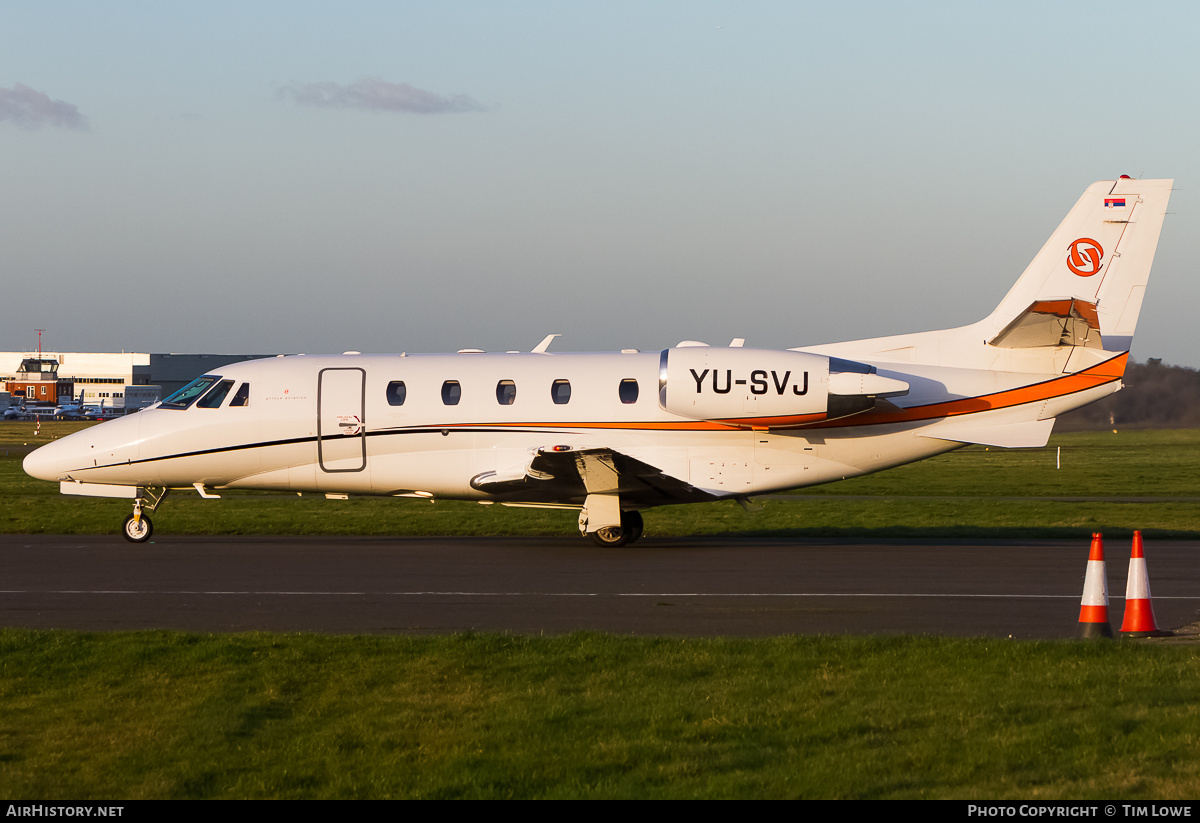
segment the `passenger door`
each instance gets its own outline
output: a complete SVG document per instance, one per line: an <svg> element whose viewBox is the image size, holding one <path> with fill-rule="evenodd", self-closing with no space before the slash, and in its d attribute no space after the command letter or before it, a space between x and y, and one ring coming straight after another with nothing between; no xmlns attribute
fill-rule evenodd
<svg viewBox="0 0 1200 823"><path fill-rule="evenodd" d="M365 369L360 368L326 368L318 373L317 424L319 465L324 472L362 472L366 466Z"/></svg>

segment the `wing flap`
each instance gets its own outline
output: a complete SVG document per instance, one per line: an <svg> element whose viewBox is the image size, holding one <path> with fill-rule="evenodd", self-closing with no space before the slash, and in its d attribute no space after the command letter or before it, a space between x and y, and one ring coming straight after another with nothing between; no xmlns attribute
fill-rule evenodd
<svg viewBox="0 0 1200 823"><path fill-rule="evenodd" d="M713 500L715 496L634 457L606 447L572 448L552 447L538 449L525 466L499 472L487 472L472 478L471 487L486 493L528 501L571 499L582 505L590 494L619 495L623 505L642 506Z"/></svg>

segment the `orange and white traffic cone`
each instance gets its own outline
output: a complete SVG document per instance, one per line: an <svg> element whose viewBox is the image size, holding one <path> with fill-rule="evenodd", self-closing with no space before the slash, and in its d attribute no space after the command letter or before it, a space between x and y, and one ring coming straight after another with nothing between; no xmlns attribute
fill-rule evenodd
<svg viewBox="0 0 1200 823"><path fill-rule="evenodd" d="M1161 632L1157 627L1153 611L1146 563L1143 553L1143 544L1140 532L1135 530L1129 567L1124 618L1120 631L1122 636L1136 638L1158 636L1168 636L1170 632Z"/></svg>
<svg viewBox="0 0 1200 823"><path fill-rule="evenodd" d="M1108 601L1106 569L1103 551L1102 534L1094 533L1092 537L1079 619L1079 637L1088 638L1113 637L1108 615Z"/></svg>

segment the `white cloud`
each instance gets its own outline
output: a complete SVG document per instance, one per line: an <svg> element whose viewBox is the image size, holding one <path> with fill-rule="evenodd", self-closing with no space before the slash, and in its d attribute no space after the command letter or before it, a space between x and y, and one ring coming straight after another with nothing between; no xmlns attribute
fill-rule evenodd
<svg viewBox="0 0 1200 823"><path fill-rule="evenodd" d="M303 105L332 108L351 108L424 114L457 113L487 110L484 106L466 95L441 95L415 87L406 83L390 83L378 78L366 78L344 86L333 82L293 83L280 90L280 96Z"/></svg>
<svg viewBox="0 0 1200 823"><path fill-rule="evenodd" d="M87 129L87 119L80 114L76 106L60 100L53 100L45 94L17 82L12 89L0 88L0 121L10 121L23 128L35 129L45 125L64 128Z"/></svg>

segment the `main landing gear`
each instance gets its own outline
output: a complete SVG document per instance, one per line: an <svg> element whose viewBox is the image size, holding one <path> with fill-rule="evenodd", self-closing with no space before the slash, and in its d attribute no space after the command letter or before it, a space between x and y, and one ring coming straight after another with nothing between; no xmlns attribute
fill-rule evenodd
<svg viewBox="0 0 1200 823"><path fill-rule="evenodd" d="M622 511L621 516L621 526L615 526L605 527L588 533L588 537L596 544L603 547L619 547L635 541L642 536L644 524L640 511Z"/></svg>
<svg viewBox="0 0 1200 823"><path fill-rule="evenodd" d="M148 515L143 512L143 505L149 500L147 507L150 511L155 511L158 506L167 495L169 489L164 488L156 495L152 489L147 488L143 490L146 497L137 497L133 505L133 513L126 518L123 524L121 532L123 537L128 541L135 543L142 543L148 541L153 533L153 525Z"/></svg>

